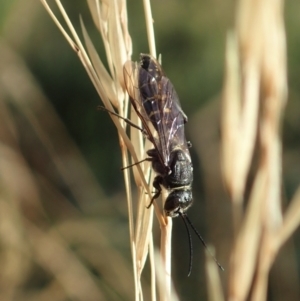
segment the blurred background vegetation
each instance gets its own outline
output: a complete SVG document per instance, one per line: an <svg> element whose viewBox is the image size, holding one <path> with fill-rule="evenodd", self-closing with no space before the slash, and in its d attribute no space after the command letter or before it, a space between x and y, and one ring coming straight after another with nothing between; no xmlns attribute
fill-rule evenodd
<svg viewBox="0 0 300 301"><path fill-rule="evenodd" d="M0 300L130 300L134 299L126 204L117 132L107 114L96 110L100 100L80 62L38 0L2 0L0 6L1 39L0 44L0 137L1 141L0 152ZM195 202L189 216L206 240L215 246L218 260L227 268L230 248L232 241L231 206L221 181L219 154L220 132L220 115L226 32L234 26L235 1L153 0L152 5L157 47L157 52L162 54L163 67L176 88L183 108L189 119L186 132L193 145L192 154L195 169L194 192ZM299 83L300 63L300 3L295 0L285 2L285 18L287 35L289 98L283 122L283 209L300 183L300 87ZM204 253L201 243L194 238L194 265L191 277L187 278L188 262L188 241L183 223L178 218L174 221L173 240L173 274L175 286L181 300L206 300L206 287L204 271ZM300 234L299 229L279 255L270 277L269 300L299 300ZM138 60L139 53L148 51L142 1L127 0L129 27L133 42L133 60ZM74 0L62 2L80 34L79 19L80 14L101 56L105 58L102 42L91 18L85 1ZM145 297L150 277L145 273ZM226 272L221 275L225 289ZM157 231L156 242L160 242Z"/></svg>

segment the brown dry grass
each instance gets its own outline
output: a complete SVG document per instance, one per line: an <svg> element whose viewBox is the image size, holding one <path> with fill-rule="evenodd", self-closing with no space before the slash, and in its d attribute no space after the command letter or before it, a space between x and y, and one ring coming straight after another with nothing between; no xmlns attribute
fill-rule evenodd
<svg viewBox="0 0 300 301"><path fill-rule="evenodd" d="M129 117L128 96L125 90L123 74L124 63L131 58L131 39L127 27L126 1L113 2L89 0L88 3L94 22L100 33L103 41L109 68L109 72L105 69L101 59L98 55L81 18L81 25L87 50L86 51L63 6L60 1L55 1L72 35L67 33L50 8L46 1L41 1L44 6L72 48L78 55L107 110L114 111L113 105L122 117ZM124 179L126 187L127 197L131 248L136 300L143 300L143 288L141 282L141 276L150 250L150 254L152 281L152 298L156 298L156 275L153 251L152 225L153 207L161 227L161 252L164 265L165 284L160 292L161 300L168 300L171 293L171 282L170 278L171 272L170 256L171 228L171 218L164 217L156 202L148 211L147 206L150 201L151 192L148 184L151 178L150 162L136 165L133 169L133 174L139 194L138 201L133 203L130 173L130 169L124 169ZM149 142L145 142L143 134L132 127L130 139L126 132L127 124L116 116L110 115L118 131L124 168L129 165L129 152L134 162L138 162L144 157L145 147L149 148ZM147 25L149 36L149 42L152 55L155 55L155 47L150 6L149 2L145 1L145 12L148 21ZM138 125L139 121L133 112L131 112L131 120Z"/></svg>
<svg viewBox="0 0 300 301"><path fill-rule="evenodd" d="M106 234L114 231L122 233L122 228L108 223L105 218L115 210L107 206L106 198L87 165L62 123L19 56L2 40L0 47L1 58L0 135L1 196L0 203L1 271L0 300L130 300L155 299L158 290L161 294L160 300L176 300L170 282L170 228L164 233L165 221L157 204L155 210L162 227L163 265L154 251L152 232L153 208L145 210L149 200L151 177L148 163L133 170L135 184L131 183L130 170L125 171L124 178L127 188L128 210L133 268L128 265ZM231 199L233 215L232 222L235 238L230 253L230 263L225 272L228 282L222 286L218 269L211 257L207 256L206 268L209 300L266 300L270 270L281 247L300 224L300 196L298 191L292 199L287 209L282 213L281 171L282 149L281 126L287 95L286 46L283 16L283 1L239 1L235 29L227 35L226 68L222 109L222 173ZM110 109L116 109L122 116L127 116L129 109L123 82L123 64L131 55L131 42L127 27L127 16L124 1L99 2L88 1L93 20L101 35L106 51L109 71L105 69L81 20L85 48L68 22L70 35L64 32L66 38L79 57L104 104ZM131 130L129 139L123 122L111 116L118 130L124 166L128 165L132 155L134 161L139 160L150 146L141 144L143 137L135 130ZM148 254L152 265L152 289L141 280ZM67 187L69 199L74 199L85 214L66 200L57 183L62 183ZM131 188L138 186L138 198L133 200ZM254 174L253 185L247 185L249 174ZM155 56L155 47L149 38L150 52ZM26 155L23 149L29 149L30 156ZM147 15L148 28L152 18ZM131 282L133 270L135 283ZM207 148L208 142L202 145Z"/></svg>
<svg viewBox="0 0 300 301"><path fill-rule="evenodd" d="M231 252L228 289L228 300L266 300L267 296L269 273L279 249L300 223L300 205L299 192L295 195L289 207L283 215L282 210L282 194L281 190L282 172L282 147L281 134L282 118L287 99L286 41L283 15L283 1L256 1L244 0L239 2L236 20L236 28L227 37L226 73L224 91L222 121L222 158L224 179L232 202L234 220L235 242ZM254 170L255 175L249 198L245 200L247 179L251 168L255 161ZM246 201L247 209L243 210Z"/></svg>

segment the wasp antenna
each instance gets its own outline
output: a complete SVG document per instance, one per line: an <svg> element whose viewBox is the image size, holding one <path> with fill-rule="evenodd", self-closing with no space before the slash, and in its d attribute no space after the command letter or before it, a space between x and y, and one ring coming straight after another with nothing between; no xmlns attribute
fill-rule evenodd
<svg viewBox="0 0 300 301"><path fill-rule="evenodd" d="M180 212L178 212L184 223L187 231L189 242L190 258L189 264L188 277L191 275L192 268L193 252L192 239L191 234L189 230L188 225L185 219L186 217L186 215L185 215Z"/></svg>
<svg viewBox="0 0 300 301"><path fill-rule="evenodd" d="M206 250L207 250L218 266L223 272L224 270L224 269L221 264L217 261L216 257L212 254L204 240L200 234L194 226L186 214L184 214L184 219L186 219L193 230L198 237L201 241Z"/></svg>

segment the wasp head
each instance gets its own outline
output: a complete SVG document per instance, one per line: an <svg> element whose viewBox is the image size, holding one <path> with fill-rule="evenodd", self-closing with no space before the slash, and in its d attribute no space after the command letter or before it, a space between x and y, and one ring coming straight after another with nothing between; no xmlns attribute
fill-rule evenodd
<svg viewBox="0 0 300 301"><path fill-rule="evenodd" d="M165 212L167 216L173 217L177 217L179 214L183 214L192 204L193 200L192 195L192 193L190 189L187 189L183 190L174 190L170 193L165 202L164 209Z"/></svg>

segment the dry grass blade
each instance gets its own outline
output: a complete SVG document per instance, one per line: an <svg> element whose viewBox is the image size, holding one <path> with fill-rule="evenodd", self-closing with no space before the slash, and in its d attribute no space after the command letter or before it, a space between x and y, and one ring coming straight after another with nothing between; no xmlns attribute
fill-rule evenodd
<svg viewBox="0 0 300 301"><path fill-rule="evenodd" d="M205 253L206 255L206 276L207 282L208 300L211 301L225 301L222 289L221 281L218 267L212 256L213 253L213 257L215 252L211 253L210 253L207 249ZM211 250L211 246L208 246L209 250Z"/></svg>
<svg viewBox="0 0 300 301"><path fill-rule="evenodd" d="M153 22L151 7L150 0L143 0L144 6L145 15L146 21L147 35L148 39L148 43L151 55L156 58L156 50L154 33Z"/></svg>
<svg viewBox="0 0 300 301"><path fill-rule="evenodd" d="M116 98L116 91L113 79L112 79L107 71L104 66L92 42L84 25L82 18L80 18L80 21L83 34L86 46L89 54L93 63L93 67L95 68L96 73L100 76L99 80L101 80L103 88L108 99L117 107L118 107L118 98Z"/></svg>
<svg viewBox="0 0 300 301"><path fill-rule="evenodd" d="M241 92L240 81L241 73L239 63L239 59L238 46L235 34L231 32L227 35L226 56L226 70L223 94L222 121L222 153L221 151L222 159L222 170L225 183L231 196L235 195L235 188L230 186L233 184L232 177L232 171L235 164L233 160L235 153L234 147L237 139L236 129L239 121L240 97Z"/></svg>
<svg viewBox="0 0 300 301"><path fill-rule="evenodd" d="M250 288L252 280L254 276L262 228L262 212L261 205L265 197L264 192L264 188L266 184L266 175L263 169L257 174L250 198L248 207L241 227L236 239L236 242L232 251L230 262L229 289L229 295L232 300L245 300Z"/></svg>
<svg viewBox="0 0 300 301"><path fill-rule="evenodd" d="M293 198L289 206L284 215L283 223L279 233L278 246L279 247L281 247L285 242L292 234L300 224L300 190L299 187Z"/></svg>
<svg viewBox="0 0 300 301"><path fill-rule="evenodd" d="M224 141L224 150L223 159L231 162L224 161L226 181L233 200L242 200L245 193L245 186L256 139L258 148L259 160L251 195L245 217L241 225L231 257L231 271L229 285L229 300L265 300L267 292L268 274L278 249L280 229L282 225L281 200L281 140L280 136L281 118L286 101L287 90L286 69L286 51L283 18L283 1L266 1L262 2L247 0L241 0L238 7L237 26L238 46L231 46L229 54L227 79L225 87L225 108ZM242 110L237 109L236 100L239 92L243 106ZM230 93L234 94L231 106ZM240 119L236 117L238 113L242 115ZM294 219L293 228L297 219ZM239 127L236 131L234 125ZM229 172L231 167L231 176Z"/></svg>
<svg viewBox="0 0 300 301"><path fill-rule="evenodd" d="M154 253L156 265L156 273L158 288L159 296L159 300L162 301L168 301L170 300L175 301L179 301L179 299L174 290L172 282L171 281L171 285L165 281L169 281L170 280L166 278L166 272L164 268L165 264L162 260L161 255L156 252L157 253Z"/></svg>
<svg viewBox="0 0 300 301"><path fill-rule="evenodd" d="M1 64L1 94L5 96L5 101L1 100L1 148L1 185L6 188L1 190L1 223L0 227L3 262L1 276L6 278L2 285L7 283L7 287L2 286L0 295L2 300L22 299L27 300L59 300L71 298L79 300L106 300L105 291L100 289L101 281L90 272L91 266L97 271L101 271L105 265L97 266L96 261L89 267L83 264L82 257L78 257L72 246L61 239L50 221L51 212L46 212L47 200L51 199L50 206L57 202L60 206L58 215L65 211L72 216L77 215L85 227L87 224L75 208L69 210L72 205L63 202L61 194L56 189L50 179L43 174L45 165L53 167L59 173L60 185L69 188L69 193L81 208L87 212L95 199L104 199L100 189L85 163L50 104L46 100L23 62L13 52L1 44L0 50L4 60ZM32 282L32 275L43 278L45 282L42 288ZM132 297L132 292L128 288L128 280L125 285L119 280L124 295ZM91 237L87 234L98 228L93 224L84 235L85 240L91 242ZM38 166L35 170L35 160L31 160L29 165L26 160L32 155L37 155ZM37 140L38 143L30 145L29 156L24 145ZM103 248L107 248L109 244L104 244L102 239L98 239L98 244ZM25 133L29 141L21 142L21 134ZM120 268L117 272L122 271L123 264L116 260ZM46 152L48 160L43 160ZM72 225L71 233L76 228ZM76 172L78 167L81 173ZM3 74L9 74L6 78ZM57 215L54 219L60 219ZM11 110L15 115L11 115Z"/></svg>
<svg viewBox="0 0 300 301"><path fill-rule="evenodd" d="M37 84L23 62L16 56L11 49L5 49L4 45L0 45L2 56L6 58L3 62L1 70L10 76L6 77L2 82L2 90L6 90L10 98L10 102L14 106L21 112L23 117L28 121L37 137L47 149L52 159L55 166L58 170L63 180L71 187L75 178L71 176L74 172L74 167L70 162L62 161L58 154L60 152L70 153L70 161L74 160L78 169L79 167L84 178L80 185L76 185L73 189L74 196L84 209L87 202L81 199L83 187L92 187L94 191L96 181L83 161L75 156L80 156L80 152L69 137L65 129L51 105L47 101L41 91L37 88ZM56 130L61 135L60 140L53 142L54 137L50 138ZM32 195L30 199L37 200L36 196ZM15 89L17 81L19 84L19 89ZM60 146L62 141L64 141L64 149ZM34 187L28 183L27 187ZM48 119L43 116L50 116Z"/></svg>
<svg viewBox="0 0 300 301"><path fill-rule="evenodd" d="M75 246L77 251L76 252L80 258L84 259L84 262L88 262L88 266L93 266L99 269L105 267L102 277L104 281L98 284L100 290L105 291L105 286L113 287L117 282L118 293L125 298L129 298L133 296L132 289L128 284L127 279L131 279L132 273L127 262L125 263L121 255L118 251L108 247L110 244L110 239L106 234L110 229L110 224L106 225L105 222L94 220L83 220L79 218L61 222L48 233L54 237L60 234L60 239L63 239L67 245ZM99 239L91 241L87 234L88 232L90 237L96 237ZM110 262L109 266L105 265Z"/></svg>
<svg viewBox="0 0 300 301"><path fill-rule="evenodd" d="M300 224L300 190L297 191L284 214L281 209L282 143L281 135L282 117L287 97L286 45L284 24L283 1L239 0L237 10L236 27L227 37L226 70L223 94L222 121L222 164L224 181L230 195L233 211L234 245L231 253L228 280L228 301L262 301L267 299L269 272L279 250ZM54 291L59 285L60 299L70 298L83 300L86 295L94 299L104 299L101 285L95 282L96 277L85 268L69 249L74 243L85 240L84 232L93 232L97 237L97 224L63 223L51 229L40 230L29 221L25 228L29 231L28 240L24 239L20 224L24 223L18 210L21 197L8 179L16 175L7 167L14 168L17 161L19 166L26 166L16 149L1 145L1 183L5 188L0 199L1 216L0 233L4 238L4 253L7 259L21 244L14 244L14 236L21 240L27 255L31 243L36 254L37 264L55 276L52 285L47 287L48 291ZM129 113L128 85L124 81L123 70L125 62L131 59L132 45L127 26L126 0L87 0L93 20L101 36L106 53L107 69L103 58L100 58L82 19L80 19L85 47L80 39L60 1L55 1L67 25L62 26L45 0L40 0L72 48L76 52L106 108L113 111L139 125L141 121L132 107ZM156 300L158 292L162 301L177 300L172 294L171 277L171 239L172 219L164 216L156 201L150 209L146 209L153 193L149 187L153 180L150 162L144 162L124 171L129 218L130 238L135 286L135 301L143 300L146 290L142 284L141 278L149 253L151 268L152 300ZM134 126L129 129L125 121L114 115L110 115L118 131L124 167L144 159L146 150L154 146ZM72 163L64 164L57 155L55 148L39 125L40 120L31 114L31 105L21 111L50 153L53 164L59 171L68 188L72 185L69 169ZM14 266L16 274L21 275L14 279L7 271L14 262L4 263L3 274L8 287L7 295L0 293L0 299L12 299L12 293L24 280L20 273L30 271L26 255L17 253L18 266ZM209 254L207 261L208 294L210 300L224 300L217 267ZM107 244L100 234L95 253L87 248L78 248L78 254L84 258L89 258L92 267L105 265L103 258L97 259L98 251L111 261L117 257L115 264L119 264L118 256L101 247L100 240ZM150 53L156 58L155 42L150 0L143 0ZM153 211L154 209L161 227L161 256L155 255L152 235ZM131 292L127 282L118 275L118 270L115 265L106 274L105 281L110 284L115 281L120 283L122 297ZM72 195L84 205L84 199L80 190L82 185L72 189ZM31 171L24 168L27 181L21 182L20 177L14 182L18 185L26 183L28 187L34 186L30 183ZM52 190L48 181L41 176L36 176L44 190ZM132 177L137 187L137 203L132 197ZM9 123L5 118L7 108L0 103L2 122ZM31 202L39 204L37 192L33 188ZM14 124L9 124L10 132L15 136ZM65 241L57 234L56 229L65 234ZM53 253L59 254L59 262L55 262ZM71 282L77 284L73 292ZM13 237L7 235L8 228ZM79 275L85 277L81 283ZM72 266L68 271L66 264ZM213 183L212 189L217 190Z"/></svg>
<svg viewBox="0 0 300 301"><path fill-rule="evenodd" d="M128 46L131 52L131 41L128 45L128 39L129 35L126 26L126 16L124 8L117 7L115 0L109 5L103 3L102 6L97 0L94 4L95 6L97 2L98 15L94 20L100 29L108 55L108 59L112 59L108 66L113 66L110 70L114 81L116 85L118 99L124 99L123 93L125 85L123 81L123 68L124 62L130 57L129 53L124 51ZM145 261L148 255L149 237L151 234L152 225L153 209L145 210L148 198L145 197L145 182L144 174L141 178L141 170L142 166L140 164L137 166L138 172L136 172L136 168L133 169L136 182L139 189L139 198L137 215L135 219L133 214L131 196L131 186L129 180L129 170L125 170L125 182L127 187L131 242L133 258L135 279L136 296L142 296L140 280L142 271L144 267ZM131 142L135 145L138 152L136 162L144 155L143 138L141 133L135 129L131 129ZM129 110L125 107L123 110L124 102L119 101L117 107L122 116ZM125 157L125 148L123 151L123 162L124 166L130 165ZM95 7L91 1L89 1L90 11L96 11ZM132 119L132 122L138 124L137 119ZM123 27L119 21L123 19ZM147 185L148 195L151 194ZM120 14L124 17L117 18Z"/></svg>
<svg viewBox="0 0 300 301"><path fill-rule="evenodd" d="M223 112L224 112L222 125L223 133L223 170L227 186L233 202L237 205L243 200L243 196L246 180L249 170L253 152L256 137L259 100L258 96L259 78L259 73L257 63L245 62L242 70L240 70L239 63L238 45L233 34L228 37L226 75L223 100Z"/></svg>
<svg viewBox="0 0 300 301"><path fill-rule="evenodd" d="M161 267L163 272L164 272L164 279L163 284L164 282L164 288L160 287L161 300L172 300L174 299L170 299L173 293L172 290L171 266L171 253L172 225L172 220L169 216L166 219L166 224L162 226L161 227L161 257L162 263L163 263Z"/></svg>
<svg viewBox="0 0 300 301"><path fill-rule="evenodd" d="M81 60L96 89L105 105L112 111L113 111L110 101L118 108L121 115L124 115L124 110L119 107L123 107L125 94L120 92L120 88L123 84L123 76L122 79L122 85L113 77L113 84L116 88L116 90L112 89L111 82L108 77L108 73L101 68L102 62L96 54L92 46L89 38L86 34L86 29L84 33L90 54L93 59L93 65L91 62L72 24L59 1L57 1L65 19L74 37L75 43L59 23L59 28L70 43L73 49L78 53ZM124 141L128 149L131 153L135 162L139 162L136 155L135 150L130 140L126 134L122 125L123 123L116 117L112 115L112 119L116 126L120 135ZM123 72L123 65L125 61L121 65L119 62L120 55L115 54L117 63L112 69L120 68L119 72ZM57 22L58 22L56 18L44 0L42 2L50 13L51 17ZM142 171L138 164L137 167L143 182L144 186L148 188L148 186L144 179ZM117 91L115 95L109 98L107 97L116 91ZM117 99L117 103L112 102ZM99 74L96 72L98 71L102 72ZM105 94L107 90L109 94ZM97 68L94 68L94 63Z"/></svg>
<svg viewBox="0 0 300 301"><path fill-rule="evenodd" d="M89 0L88 3L94 22L100 33L104 43L109 69L109 73L105 68L89 36L82 20L80 20L84 38L88 53L85 50L69 18L60 1L56 0L58 7L64 18L71 33L70 37L58 21L45 1L41 0L51 16L58 26L72 47L77 53L99 95L107 108L113 112L112 104L118 111L118 113L126 118L128 114L128 97L126 97L124 80L123 75L123 67L125 62L130 59L132 46L127 27L127 22L126 1L98 1ZM151 192L148 185L151 175L149 171L150 163L140 164L133 168L134 176L139 192L139 198L137 215L134 219L134 214L130 178L130 170L125 168L124 175L127 194L132 255L134 267L135 287L136 296L137 300L142 297L142 287L140 281L140 277L148 254L149 246L153 249L151 236L153 209L147 210L146 207L149 203ZM119 135L123 161L123 166L129 166L128 154L128 150L131 154L134 162L138 162L144 155L145 151L144 138L141 132L133 128L130 140L126 133L126 123L116 116L111 114L112 119L117 128ZM154 208L161 224L165 225L166 223L157 204L154 202ZM153 30L152 26L152 33L150 38L151 44L151 52L155 57L155 47ZM164 257L170 271L170 254L165 254ZM136 114L132 114L133 119L133 123L140 124ZM149 20L149 14L151 15L150 4L146 10ZM148 23L148 32L152 24ZM169 251L169 247L164 249ZM164 229L170 229L168 226Z"/></svg>
<svg viewBox="0 0 300 301"><path fill-rule="evenodd" d="M122 94L118 96L121 98L125 87L123 81L123 73L122 73L124 62L130 59L132 51L132 45L131 38L128 31L127 24L127 20L126 1L109 1L88 0L88 4L95 24L101 34L104 44L109 68L115 83L120 83L123 89L122 90L119 86L118 91Z"/></svg>
<svg viewBox="0 0 300 301"><path fill-rule="evenodd" d="M80 300L96 300L103 299L104 297L94 281L93 282L89 276L89 272L80 261L79 259L72 254L56 232L56 235L52 234L44 233L32 224L28 223L27 226L30 230L30 237L29 237L31 244L35 247L34 252L36 256L36 260L44 267L56 276L58 281L62 284L66 293L69 298L74 298Z"/></svg>
<svg viewBox="0 0 300 301"><path fill-rule="evenodd" d="M149 197L145 193L144 189L139 189L139 195L138 200L139 200L137 216L136 215L135 232L136 253L137 265L137 271L139 279L143 270L146 259L147 259L150 240L151 235L152 236L153 212L153 207L149 208L149 210L145 210L145 205L149 201Z"/></svg>
<svg viewBox="0 0 300 301"><path fill-rule="evenodd" d="M119 11L116 4L118 1L114 0L110 2L109 16L108 37L110 44L110 49L115 68L114 69L116 73L115 77L116 81L121 84L118 90L118 96L124 98L124 89L125 87L123 75L123 68L124 64L131 56L131 52L127 54L127 50L125 47L125 42L121 26L120 21Z"/></svg>
<svg viewBox="0 0 300 301"><path fill-rule="evenodd" d="M161 297L162 300L169 300L170 296L171 288L171 248L172 226L172 219L169 217L163 216L157 206L156 202L154 202L154 206L156 211L156 214L160 224L161 236L161 256L163 264L165 268L164 273L165 293L167 290L167 294L162 294ZM150 53L153 57L156 57L156 50L154 33L152 13L151 9L150 0L143 0L146 22L147 34L148 42ZM159 58L160 65L161 63L161 55ZM146 145L151 144L147 140ZM165 197L162 198L164 204Z"/></svg>
<svg viewBox="0 0 300 301"><path fill-rule="evenodd" d="M256 276L254 280L252 296L252 300L261 300L266 298L267 293L268 273L275 257L275 246L278 239L278 232L282 224L281 199L281 167L282 163L280 130L282 113L286 102L287 90L286 67L286 52L282 2L277 2L267 1L253 6L252 14L258 17L250 21L246 19L245 26L249 25L249 29L245 29L249 39L256 29L257 24L260 24L260 34L257 38L257 43L254 47L253 52L258 50L261 70L262 112L260 127L261 157L261 166L266 170L267 176L267 184L265 188L265 199L263 203L263 216L262 214L263 228L261 246L258 258L258 263ZM266 51L273 48L272 55L267 55ZM249 8L245 5L244 11Z"/></svg>
<svg viewBox="0 0 300 301"><path fill-rule="evenodd" d="M27 177L27 173L30 172L23 158L13 148L5 146L1 140L0 151L0 173L1 171L0 183L2 188L0 195L0 226L1 248L1 287L0 298L3 300L12 300L16 290L25 282L31 271L32 265L30 258L30 245L26 239L26 235L23 226L23 218L22 214L19 210L21 203L22 192L27 191L23 189L26 188L33 198L32 202L36 201L37 191L32 190L32 179ZM2 120L1 126L3 132L3 124ZM14 185L18 185L17 189ZM24 184L29 186L23 186Z"/></svg>

